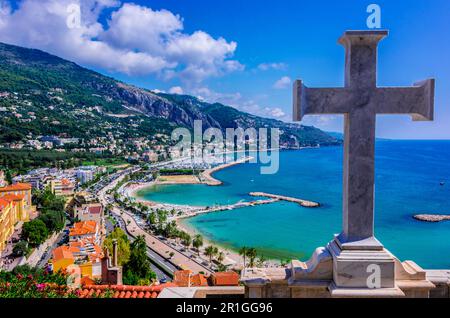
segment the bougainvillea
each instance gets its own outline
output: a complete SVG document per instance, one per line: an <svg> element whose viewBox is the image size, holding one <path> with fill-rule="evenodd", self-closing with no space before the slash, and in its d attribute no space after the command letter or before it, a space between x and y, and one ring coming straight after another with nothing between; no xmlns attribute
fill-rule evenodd
<svg viewBox="0 0 450 318"><path fill-rule="evenodd" d="M52 273L46 270L31 268L27 266L19 266L11 272L0 272L0 298L65 298L78 297L80 291L77 289L71 289L66 286L67 274L62 272Z"/></svg>

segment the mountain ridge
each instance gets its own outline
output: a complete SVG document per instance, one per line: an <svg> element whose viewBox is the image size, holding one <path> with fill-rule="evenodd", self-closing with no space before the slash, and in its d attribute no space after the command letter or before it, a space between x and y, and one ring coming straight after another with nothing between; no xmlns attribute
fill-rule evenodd
<svg viewBox="0 0 450 318"><path fill-rule="evenodd" d="M69 137L88 138L89 136L104 137L106 132L114 132L126 138L136 138L160 133L168 135L173 128L181 126L192 129L194 120L202 120L204 128L215 127L224 131L227 128L259 128L263 127L278 128L282 131L280 144L287 148L322 145L340 145L340 140L314 127L288 123L273 119L265 118L240 111L236 108L218 103L207 103L193 96L158 93L131 85L80 66L75 63L37 49L31 49L0 43L0 91L4 95L0 100L0 106L5 115L0 122L3 132L0 136L0 142L11 142L35 137L39 135L65 135Z"/></svg>

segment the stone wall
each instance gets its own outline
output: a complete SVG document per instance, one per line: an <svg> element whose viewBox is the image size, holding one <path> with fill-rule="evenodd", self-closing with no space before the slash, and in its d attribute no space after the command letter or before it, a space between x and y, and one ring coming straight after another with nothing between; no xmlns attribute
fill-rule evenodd
<svg viewBox="0 0 450 318"><path fill-rule="evenodd" d="M56 241L61 233L62 232L57 232L59 233L55 233L48 238L45 242L38 247L33 250L29 257L27 257L24 263L27 264L32 267L35 267L41 259L44 254L48 248L52 246Z"/></svg>
<svg viewBox="0 0 450 318"><path fill-rule="evenodd" d="M450 298L450 270L427 270L427 279L431 281L436 287L430 291L430 298Z"/></svg>

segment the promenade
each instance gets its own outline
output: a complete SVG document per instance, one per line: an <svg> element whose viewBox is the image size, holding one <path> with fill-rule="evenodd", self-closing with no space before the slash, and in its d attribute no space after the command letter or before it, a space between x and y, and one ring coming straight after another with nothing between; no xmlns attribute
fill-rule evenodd
<svg viewBox="0 0 450 318"><path fill-rule="evenodd" d="M173 248L153 235L149 234L138 225L130 213L123 211L116 207L113 207L112 212L123 219L127 230L130 235L134 237L140 236L144 236L148 248L150 249L162 257L166 258L173 264L181 269L188 269L195 273L201 272L208 275L212 273L210 269ZM169 256L173 253L172 257Z"/></svg>
<svg viewBox="0 0 450 318"><path fill-rule="evenodd" d="M202 273L207 274L213 273L210 269L185 255L172 247L156 237L148 233L139 226L131 214L121 209L120 210L115 204L110 211L123 220L127 231L131 236L136 237L140 235L144 236L148 248L155 253L168 260L172 264L178 268L189 269L194 273L204 272ZM107 191L114 188L118 182L119 182L131 171L120 174L122 175L113 181L98 192L99 199L105 206L112 200L111 196L106 194ZM173 253L172 257L169 256Z"/></svg>

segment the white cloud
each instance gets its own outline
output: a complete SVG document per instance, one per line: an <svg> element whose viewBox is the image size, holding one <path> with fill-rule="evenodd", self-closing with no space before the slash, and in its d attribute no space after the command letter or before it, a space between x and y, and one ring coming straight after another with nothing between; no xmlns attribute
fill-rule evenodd
<svg viewBox="0 0 450 318"><path fill-rule="evenodd" d="M290 117L279 107L262 106L253 100L243 97L241 93L238 92L228 93L217 92L205 86L182 90L187 94L195 96L201 100L206 102L213 103L217 102L251 114L263 117L277 119L285 121L290 121Z"/></svg>
<svg viewBox="0 0 450 318"><path fill-rule="evenodd" d="M291 83L291 78L287 76L283 76L283 77L276 81L273 86L276 89L285 89L290 87Z"/></svg>
<svg viewBox="0 0 450 318"><path fill-rule="evenodd" d="M270 110L270 113L273 117L277 118L281 118L286 116L285 112L280 108L278 107L275 108Z"/></svg>
<svg viewBox="0 0 450 318"><path fill-rule="evenodd" d="M171 94L175 94L182 95L184 93L183 89L179 86L174 86L169 89L169 93Z"/></svg>
<svg viewBox="0 0 450 318"><path fill-rule="evenodd" d="M216 39L201 30L190 34L183 32L183 19L167 10L153 10L147 7L129 3L122 4L114 0L22 0L15 11L10 10L8 1L0 0L0 41L12 44L41 49L84 65L97 67L133 75L155 74L164 79L179 77L183 80L199 83L207 78L243 69L242 65L232 58L237 47L236 42L230 42L220 37ZM70 13L66 9L73 3L81 5L81 18L79 27L69 28L66 22ZM111 13L106 26L98 21L107 8Z"/></svg>
<svg viewBox="0 0 450 318"><path fill-rule="evenodd" d="M287 68L287 64L283 63L260 63L257 68L262 71L275 70L283 70Z"/></svg>
<svg viewBox="0 0 450 318"><path fill-rule="evenodd" d="M279 107L274 107L262 106L258 103L253 100L246 100L235 107L241 110L258 116L269 118L272 118L284 121L289 121L290 119L288 115Z"/></svg>
<svg viewBox="0 0 450 318"><path fill-rule="evenodd" d="M238 92L234 93L223 93L217 92L206 87L197 87L189 90L189 94L196 96L198 98L207 102L213 103L217 102L226 105L236 107L242 99L242 95Z"/></svg>
<svg viewBox="0 0 450 318"><path fill-rule="evenodd" d="M134 48L152 54L161 55L164 48L160 41L168 40L164 38L184 28L180 17L166 10L154 11L149 8L126 3L118 10L113 12L108 23L108 29L101 34L100 38L105 41L116 47L126 49Z"/></svg>
<svg viewBox="0 0 450 318"><path fill-rule="evenodd" d="M314 126L318 128L330 131L338 131L342 130L343 118L342 116L336 115L309 115L305 117L304 117L302 121L301 122L302 124L307 125Z"/></svg>

